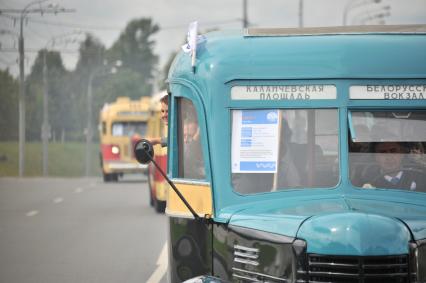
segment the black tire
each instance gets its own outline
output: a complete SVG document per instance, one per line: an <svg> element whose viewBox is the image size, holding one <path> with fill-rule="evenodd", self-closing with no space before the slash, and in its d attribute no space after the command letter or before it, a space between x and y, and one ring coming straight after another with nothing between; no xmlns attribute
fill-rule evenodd
<svg viewBox="0 0 426 283"><path fill-rule="evenodd" d="M100 167L102 171L103 179L104 182L109 182L110 180L110 174L108 174L104 172L103 171L103 160L101 152L99 155L100 159Z"/></svg>
<svg viewBox="0 0 426 283"><path fill-rule="evenodd" d="M152 191L152 186L151 182L152 180L148 169L147 178L149 193L149 202L150 206L154 206L154 203Z"/></svg>
<svg viewBox="0 0 426 283"><path fill-rule="evenodd" d="M155 209L157 213L164 213L165 211L166 205L166 201L160 201L156 199L155 199L154 203Z"/></svg>
<svg viewBox="0 0 426 283"><path fill-rule="evenodd" d="M111 180L114 182L118 182L118 174L116 173L110 174L111 176Z"/></svg>
<svg viewBox="0 0 426 283"><path fill-rule="evenodd" d="M106 182L110 182L111 180L111 174L103 173L103 181Z"/></svg>

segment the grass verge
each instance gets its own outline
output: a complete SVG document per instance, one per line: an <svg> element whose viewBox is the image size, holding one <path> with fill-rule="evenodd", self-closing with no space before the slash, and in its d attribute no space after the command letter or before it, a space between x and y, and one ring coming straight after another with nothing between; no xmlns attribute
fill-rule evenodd
<svg viewBox="0 0 426 283"><path fill-rule="evenodd" d="M62 177L78 177L85 176L85 168L86 143L68 142L70 143L49 143L48 152L48 175ZM0 142L0 177L9 176L19 176L18 168L19 168L18 142ZM28 177L43 176L42 143L38 142L27 142L25 146L25 161L24 176ZM99 148L98 144L93 144L91 150L90 175L95 176L100 176L99 155Z"/></svg>

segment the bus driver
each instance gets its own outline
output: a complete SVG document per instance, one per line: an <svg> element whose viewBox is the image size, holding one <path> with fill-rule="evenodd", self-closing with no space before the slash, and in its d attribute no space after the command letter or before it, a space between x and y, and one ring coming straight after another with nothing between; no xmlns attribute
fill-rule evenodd
<svg viewBox="0 0 426 283"><path fill-rule="evenodd" d="M364 184L364 188L374 187L416 190L420 184L420 174L414 171L403 169L401 165L404 156L403 146L397 142L379 142L374 144L375 160L379 167L380 171L379 175L371 181L371 183Z"/></svg>

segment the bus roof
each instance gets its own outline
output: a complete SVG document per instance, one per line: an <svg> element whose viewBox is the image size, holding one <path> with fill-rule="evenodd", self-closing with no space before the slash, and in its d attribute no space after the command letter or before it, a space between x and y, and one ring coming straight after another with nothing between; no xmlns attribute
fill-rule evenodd
<svg viewBox="0 0 426 283"><path fill-rule="evenodd" d="M292 29L257 29L222 31L207 33L204 41L198 44L196 66L194 75L191 66L191 55L182 52L176 57L169 73L169 81L173 82L174 78L186 78L210 85L215 82L225 83L235 80L329 79L384 78L426 78L426 25L412 25L410 26L373 26L351 27L335 27Z"/></svg>
<svg viewBox="0 0 426 283"><path fill-rule="evenodd" d="M326 27L295 28L252 28L246 29L244 35L247 36L298 36L321 35L355 34L426 34L426 25L382 25L368 26L364 25L362 26L348 26Z"/></svg>
<svg viewBox="0 0 426 283"><path fill-rule="evenodd" d="M147 115L149 114L149 110L151 97L146 96L142 96L139 100L132 100L128 97L117 97L116 101L112 103L108 103L103 106L100 112L100 119L102 120L114 118L120 120L125 120L130 118L135 119L147 119Z"/></svg>

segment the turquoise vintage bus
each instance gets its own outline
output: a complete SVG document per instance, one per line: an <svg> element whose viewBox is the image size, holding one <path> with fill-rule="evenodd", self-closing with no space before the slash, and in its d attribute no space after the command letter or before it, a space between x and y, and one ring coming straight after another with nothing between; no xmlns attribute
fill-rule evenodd
<svg viewBox="0 0 426 283"><path fill-rule="evenodd" d="M198 45L194 68L187 53L178 54L169 72L169 150L167 174L179 193L169 190L166 212L169 220L169 278L171 282L330 282L426 282L426 161L424 151L426 144L426 26L376 26L293 29L254 29L208 33ZM135 149L139 157L148 154L149 145L143 140Z"/></svg>

